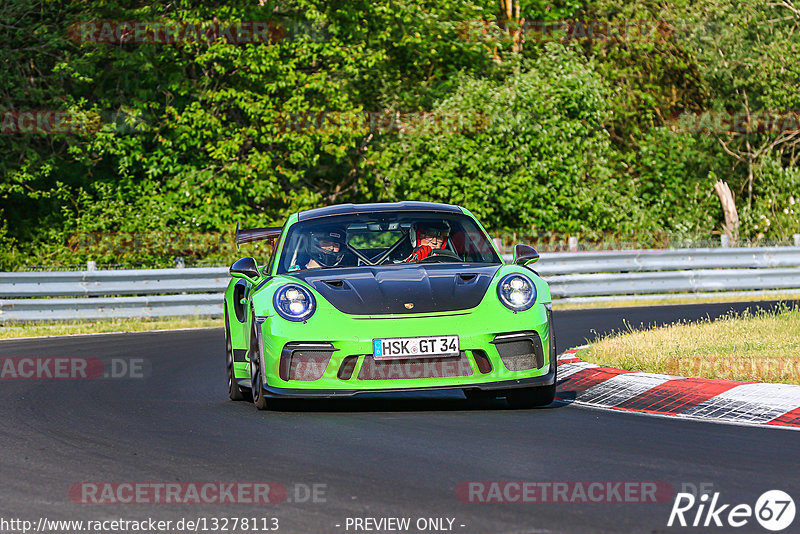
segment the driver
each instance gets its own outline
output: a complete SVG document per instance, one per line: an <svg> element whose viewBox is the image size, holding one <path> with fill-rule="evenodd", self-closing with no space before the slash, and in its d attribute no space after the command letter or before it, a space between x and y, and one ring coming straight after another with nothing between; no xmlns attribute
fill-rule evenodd
<svg viewBox="0 0 800 534"><path fill-rule="evenodd" d="M307 249L308 253L311 258L305 268L310 269L336 266L340 264L345 254L346 241L345 238L345 233L339 230L332 230L330 231L314 231L310 232Z"/></svg>
<svg viewBox="0 0 800 534"><path fill-rule="evenodd" d="M409 262L418 262L430 256L434 249L443 249L446 245L450 230L449 225L444 221L437 221L433 222L424 222L416 225L416 238L415 247L411 255L406 261Z"/></svg>

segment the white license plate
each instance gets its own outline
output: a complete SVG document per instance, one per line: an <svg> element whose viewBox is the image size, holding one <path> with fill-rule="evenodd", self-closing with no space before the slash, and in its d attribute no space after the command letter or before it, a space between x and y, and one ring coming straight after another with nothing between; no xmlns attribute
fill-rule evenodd
<svg viewBox="0 0 800 534"><path fill-rule="evenodd" d="M400 338L373 339L373 354L375 359L395 359L452 356L458 356L460 352L459 339L457 335L448 335L444 336L435 336Z"/></svg>

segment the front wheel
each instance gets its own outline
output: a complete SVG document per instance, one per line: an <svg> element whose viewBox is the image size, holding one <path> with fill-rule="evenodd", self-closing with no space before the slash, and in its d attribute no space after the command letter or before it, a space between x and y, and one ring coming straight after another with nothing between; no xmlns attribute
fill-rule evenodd
<svg viewBox="0 0 800 534"><path fill-rule="evenodd" d="M262 359L260 349L260 345L258 341L257 328L255 324L251 335L250 350L251 386L252 399L255 406L260 410L264 410L268 409L268 401L264 394L264 389L263 374L261 370L262 364Z"/></svg>
<svg viewBox="0 0 800 534"><path fill-rule="evenodd" d="M226 362L228 383L229 397L232 401L242 401L249 400L250 396L249 390L243 390L238 384L235 375L233 366L234 364L230 330L227 310L226 308L225 319L226 353Z"/></svg>
<svg viewBox="0 0 800 534"><path fill-rule="evenodd" d="M507 401L510 407L516 409L520 409L546 406L552 404L555 398L556 386L555 384L548 386L543 386L508 390L506 394Z"/></svg>

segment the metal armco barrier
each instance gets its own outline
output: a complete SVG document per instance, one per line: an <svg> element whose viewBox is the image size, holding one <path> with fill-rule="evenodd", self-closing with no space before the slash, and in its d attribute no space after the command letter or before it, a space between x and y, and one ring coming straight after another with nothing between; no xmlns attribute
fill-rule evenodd
<svg viewBox="0 0 800 534"><path fill-rule="evenodd" d="M224 268L201 268L187 269L167 269L47 272L12 272L0 273L0 298L19 297L64 297L122 295L149 295L163 293L199 293L224 291L229 279L228 270Z"/></svg>
<svg viewBox="0 0 800 534"><path fill-rule="evenodd" d="M686 249L561 253L543 253L533 268L549 282L553 298L596 297L619 295L643 295L753 290L800 289L800 247L762 247L764 248ZM230 279L226 268L168 269L60 272L22 272L0 273L0 322L171 316L222 316L223 290Z"/></svg>
<svg viewBox="0 0 800 534"><path fill-rule="evenodd" d="M143 297L90 298L30 299L13 299L0 301L0 321L32 321L41 322L57 320L88 320L120 318L216 316L221 316L223 310L222 301L222 294L194 294L192 295L164 295Z"/></svg>
<svg viewBox="0 0 800 534"><path fill-rule="evenodd" d="M637 295L667 293L690 293L747 290L790 289L800 288L800 267L795 268L761 269L740 269L648 272L581 274L545 277L550 286L551 294L554 298L563 298L588 296Z"/></svg>
<svg viewBox="0 0 800 534"><path fill-rule="evenodd" d="M765 268L800 266L800 247L764 247L760 248L719 248L616 251L547 253L542 253L539 261L533 266L543 277L582 273L661 271L675 270ZM511 254L504 254L503 258L509 262L512 258Z"/></svg>

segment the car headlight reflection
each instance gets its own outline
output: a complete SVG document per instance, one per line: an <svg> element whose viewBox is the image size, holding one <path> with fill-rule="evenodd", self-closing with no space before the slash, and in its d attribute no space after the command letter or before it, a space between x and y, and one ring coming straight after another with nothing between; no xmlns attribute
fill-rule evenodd
<svg viewBox="0 0 800 534"><path fill-rule="evenodd" d="M306 320L313 315L316 305L313 295L304 287L290 284L279 288L274 297L274 306L277 313L286 320L298 322Z"/></svg>
<svg viewBox="0 0 800 534"><path fill-rule="evenodd" d="M498 284L497 289L499 299L506 307L514 311L523 311L532 307L536 300L536 289L534 284L527 276L517 273L513 273L502 278Z"/></svg>

